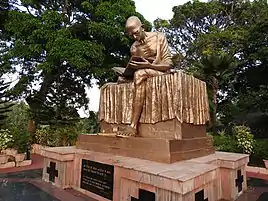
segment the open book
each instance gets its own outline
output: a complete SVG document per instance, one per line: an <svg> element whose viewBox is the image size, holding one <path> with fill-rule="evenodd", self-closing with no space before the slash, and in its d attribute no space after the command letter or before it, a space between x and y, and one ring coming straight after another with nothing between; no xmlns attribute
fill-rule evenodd
<svg viewBox="0 0 268 201"><path fill-rule="evenodd" d="M131 61L141 62L145 62L144 61L142 57L132 56L129 61L126 67L127 68L119 67L114 67L111 69L121 76L128 78L133 78L135 71L139 68L134 67L131 65ZM147 58L145 59L151 63L153 63L154 59L152 58Z"/></svg>

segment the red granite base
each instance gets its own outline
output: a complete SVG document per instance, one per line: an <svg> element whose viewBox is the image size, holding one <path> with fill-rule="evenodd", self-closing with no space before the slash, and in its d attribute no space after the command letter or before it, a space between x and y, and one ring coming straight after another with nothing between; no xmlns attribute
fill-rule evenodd
<svg viewBox="0 0 268 201"><path fill-rule="evenodd" d="M14 178L10 179L4 178L0 178L0 182L4 181L7 182L29 182L48 193L61 201L98 201L96 200L91 198L82 193L72 189L68 189L64 190L58 188L54 186L49 183L41 181L37 179L31 179L27 178L23 179L19 178ZM27 170L36 169L40 169L41 166L42 168L43 162L43 156L33 154L31 158L32 158L32 165L24 167L19 167L7 169L2 169L0 170L0 174L3 173L17 172ZM247 191L239 197L236 201L256 201L260 195L264 192L268 192L268 188L266 187L260 187L252 188L254 187L249 187ZM255 178L255 177L266 180L268 181L268 177L266 177L266 174L260 173L265 170L259 171L257 167L252 167L254 168L248 168L246 169L246 173L247 177L251 177ZM230 201L228 200L223 200L223 199L219 201Z"/></svg>
<svg viewBox="0 0 268 201"><path fill-rule="evenodd" d="M187 201L194 201L195 194L200 192L204 194L204 199L208 198L209 200L218 201L221 199L225 199L233 201L243 192L247 190L247 183L245 177L246 164L248 163L248 155L234 153L216 152L216 153L201 157L169 164L129 157L78 149L74 147L55 147L53 148L46 148L42 151L45 158L45 162L43 172L43 181L50 182L50 174L47 173L47 167L52 167L58 171L58 175L53 182L54 185L64 189L70 187L83 193L100 201L109 201L101 194L96 194L89 190L87 190L81 185L92 186L89 181L94 181L93 184L110 189L104 192L109 192L113 200L126 201L133 197L139 199L139 188L154 193L156 197L164 196L164 199L173 198L168 201L178 200ZM104 182L99 183L94 180L95 176L91 180L87 177L82 177L82 172L91 172L91 170L96 173L112 172L114 180L108 183L113 183L113 188L108 185L100 185ZM239 173L243 177L243 181L239 183L241 190L236 186L236 181L239 177ZM102 164L100 168L98 165L92 165L92 163ZM110 172L109 167L113 169Z"/></svg>

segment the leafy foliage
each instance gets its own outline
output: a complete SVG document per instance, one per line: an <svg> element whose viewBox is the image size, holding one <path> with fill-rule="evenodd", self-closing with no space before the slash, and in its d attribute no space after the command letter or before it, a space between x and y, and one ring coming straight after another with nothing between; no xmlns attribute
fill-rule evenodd
<svg viewBox="0 0 268 201"><path fill-rule="evenodd" d="M22 131L26 131L28 121L29 117L29 106L22 102L17 102L19 103L14 103L14 105L11 110L7 113L7 117L4 122L4 127L9 129L12 133L17 130Z"/></svg>
<svg viewBox="0 0 268 201"><path fill-rule="evenodd" d="M231 133L227 133L223 130L217 133L219 134L215 135L214 136L214 146L215 146L217 150L231 152L244 153L249 154L253 154L254 152L254 146L256 143L253 136L250 131L250 127L249 129L248 127L241 125L237 126L233 126L233 132Z"/></svg>
<svg viewBox="0 0 268 201"><path fill-rule="evenodd" d="M254 144L254 152L251 157L251 158L254 164L255 161L255 164L254 165L262 164L262 160L265 159L267 160L268 158L268 142L267 138L266 140L261 139L263 140L256 140Z"/></svg>
<svg viewBox="0 0 268 201"><path fill-rule="evenodd" d="M212 135L214 140L214 145L216 149L216 150L221 151L231 152L238 153L243 153L243 148L238 146L238 142L234 135L230 135L230 133L227 133L223 131L224 132L219 133L216 135ZM258 139L253 141L253 150L250 154L250 158L249 165L253 166L257 166L264 167L263 159L268 159L268 140L258 140Z"/></svg>
<svg viewBox="0 0 268 201"><path fill-rule="evenodd" d="M218 95L219 89L223 90L225 86L221 86L227 83L227 79L228 80L230 88L232 80L231 79L234 68L236 67L235 60L232 56L222 53L223 54L218 54L214 53L216 54L207 55L203 56L199 61L195 62L195 66L187 70L190 72L196 77L206 82L209 100L212 128L213 132L215 132L216 120L216 116L217 112L216 107L219 100Z"/></svg>
<svg viewBox="0 0 268 201"><path fill-rule="evenodd" d="M215 117L227 126L231 126L235 119L248 113L253 113L260 112L264 114L267 113L267 78L266 80L268 66L267 57L267 46L268 48L267 33L268 5L266 1L262 0L246 1L240 0L236 1L230 0L214 0L206 2L202 2L195 0L173 8L174 17L169 21L158 19L154 22L156 29L164 31L168 37L169 43L174 54L174 60L177 67L192 73L207 82L208 87L213 88L208 90L210 99L213 125L215 122ZM222 65L218 65L221 60ZM215 66L221 66L220 68Z"/></svg>
<svg viewBox="0 0 268 201"><path fill-rule="evenodd" d="M9 112L11 107L14 105L10 103L9 104L8 96L7 98L6 90L9 86L9 83L4 83L4 80L2 79L0 79L0 125L1 127L4 123L4 121L7 117L7 112Z"/></svg>
<svg viewBox="0 0 268 201"><path fill-rule="evenodd" d="M59 127L51 126L43 126L45 125L39 127L36 132L36 139L35 143L46 146L53 146L51 147L60 146L66 146L71 145L71 146L75 145L78 133L74 125L70 126Z"/></svg>
<svg viewBox="0 0 268 201"><path fill-rule="evenodd" d="M98 113L96 113L92 111L90 111L89 116L88 118L84 118L77 122L76 125L77 128L80 134L81 133L87 134L98 133L99 131L99 126L98 117Z"/></svg>
<svg viewBox="0 0 268 201"><path fill-rule="evenodd" d="M128 58L129 52L130 39L125 35L125 22L126 18L132 15L138 15L144 23L146 28L150 30L150 25L140 14L135 11L135 5L133 1L129 0L120 0L90 1L86 0L74 1L50 1L22 0L21 3L14 1L9 2L11 6L21 8L19 9L8 9L8 19L4 24L5 31L9 36L9 40L10 46L0 66L7 68L9 72L16 72L19 76L19 80L15 87L9 92L15 98L25 98L30 107L32 113L32 117L37 124L43 119L42 114L46 111L57 119L63 116L82 106L87 106L88 102L85 92L85 86L90 86L92 77L97 79L100 85L115 78L110 68L114 66L125 64Z"/></svg>
<svg viewBox="0 0 268 201"><path fill-rule="evenodd" d="M245 153L249 154L253 153L254 147L253 147L255 143L254 137L251 133L249 128L245 126L236 126L233 128L233 132L237 139L238 143L238 147L242 149L244 154Z"/></svg>
<svg viewBox="0 0 268 201"><path fill-rule="evenodd" d="M14 142L13 137L11 133L8 129L0 129L0 151L4 150L12 146L10 145Z"/></svg>
<svg viewBox="0 0 268 201"><path fill-rule="evenodd" d="M241 153L241 149L237 146L237 143L234 136L226 134L225 132L220 132L222 133L218 133L218 135L213 135L215 149L219 151L221 151L230 152Z"/></svg>
<svg viewBox="0 0 268 201"><path fill-rule="evenodd" d="M3 127L9 130L13 136L13 140L12 147L18 150L18 152L24 153L26 152L29 140L29 134L27 130L27 127L28 121L30 117L29 107L24 103L22 102L18 102L20 103L14 103L14 105L11 109L7 114L7 118L4 121Z"/></svg>

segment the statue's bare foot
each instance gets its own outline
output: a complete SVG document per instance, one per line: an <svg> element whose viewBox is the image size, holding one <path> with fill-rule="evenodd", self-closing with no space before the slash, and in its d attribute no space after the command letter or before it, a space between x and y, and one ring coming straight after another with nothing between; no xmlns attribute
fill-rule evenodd
<svg viewBox="0 0 268 201"><path fill-rule="evenodd" d="M129 126L123 129L124 130L117 131L117 132L116 136L119 137L135 137L137 133L137 130Z"/></svg>

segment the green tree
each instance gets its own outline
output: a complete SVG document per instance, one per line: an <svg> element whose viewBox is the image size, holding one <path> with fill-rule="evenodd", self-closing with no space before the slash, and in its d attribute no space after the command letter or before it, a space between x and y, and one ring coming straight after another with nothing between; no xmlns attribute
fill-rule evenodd
<svg viewBox="0 0 268 201"><path fill-rule="evenodd" d="M115 79L110 67L125 64L128 58L129 52L130 39L125 35L125 20L132 15L136 15L140 17L148 29L150 29L150 25L140 14L135 11L135 5L133 1L129 0L114 0L96 1L82 0L76 1L72 0L68 1L22 0L10 2L13 7L20 6L20 10L8 10L8 21L3 25L10 37L10 48L7 55L2 62L0 67L9 67L9 72L17 72L19 75L19 81L10 93L16 98L25 98L29 106L32 113L32 117L29 126L31 132L34 132L48 101L48 96L53 93L53 89L57 88L56 95L65 94L66 98L59 104L53 105L53 107L62 108L62 104L67 108L72 105L75 99L77 105L83 106L87 104L84 87L91 84L91 80L94 76L101 86L104 82Z"/></svg>
<svg viewBox="0 0 268 201"><path fill-rule="evenodd" d="M79 132L82 133L92 134L93 133L98 133L99 131L99 130L98 113L91 111L89 113L89 117L81 119L77 122L76 126Z"/></svg>
<svg viewBox="0 0 268 201"><path fill-rule="evenodd" d="M19 103L14 103L14 105L11 109L7 114L7 118L4 120L3 125L4 128L9 130L11 133L14 139L12 147L16 148L20 152L26 152L29 140L29 134L27 131L27 126L29 118L30 113L29 108L29 106L22 102L17 102Z"/></svg>
<svg viewBox="0 0 268 201"><path fill-rule="evenodd" d="M261 0L250 1L216 0L205 2L195 1L173 7L174 16L169 22L157 19L155 22L156 27L164 30L167 35L172 51L176 54L177 68L181 68L187 71L196 71L196 62L203 60L199 68L200 77L204 77L204 72L206 78L211 77L205 82L213 88L215 93L209 91L211 100L216 100L215 91L219 91L217 115L223 118L227 117L232 119L242 111L250 109L256 111L267 108L267 101L265 100L267 92L267 65L267 33L267 22L268 8L267 1ZM213 55L233 55L236 61L236 67L226 64L225 69L219 70L219 76L214 80L215 76L211 76L211 72L217 69L212 63L203 59L213 57ZM210 66L210 70L203 71L204 66L204 62L206 66ZM222 109L228 108L229 114ZM232 110L236 106L241 108ZM222 72L228 72L227 74Z"/></svg>
<svg viewBox="0 0 268 201"><path fill-rule="evenodd" d="M212 131L216 134L217 114L217 106L219 99L219 97L217 100L217 95L221 86L227 84L225 83L230 83L228 86L231 87L231 81L230 78L231 78L233 74L233 70L235 69L236 65L234 58L235 57L225 54L220 55L212 54L212 55L201 57L200 61L196 62L195 68L191 68L191 72L193 72L193 75L198 78L206 82L207 85L208 95L210 103L210 111ZM222 90L225 87L221 87Z"/></svg>
<svg viewBox="0 0 268 201"><path fill-rule="evenodd" d="M5 83L3 79L0 79L0 127L2 127L6 118L7 118L7 113L11 110L9 109L13 106L12 102L11 104L7 95L6 91L9 86L10 83Z"/></svg>
<svg viewBox="0 0 268 201"><path fill-rule="evenodd" d="M251 120L247 119L247 116L267 116L267 110L268 106L267 97L268 90L267 85L268 83L266 78L268 74L268 62L267 58L268 48L267 30L268 26L267 22L268 16L268 6L267 1L254 1L243 6L244 12L240 15L234 14L240 17L240 21L237 20L242 27L247 31L244 42L240 44L239 61L238 67L234 71L235 75L234 82L234 91L219 105L223 117L221 121L230 122L237 122L237 120L247 122L252 126ZM255 121L253 124L258 124L258 127L266 127L267 122L260 120L264 118L254 118ZM254 131L255 127L252 133L268 137L265 131L263 134Z"/></svg>

